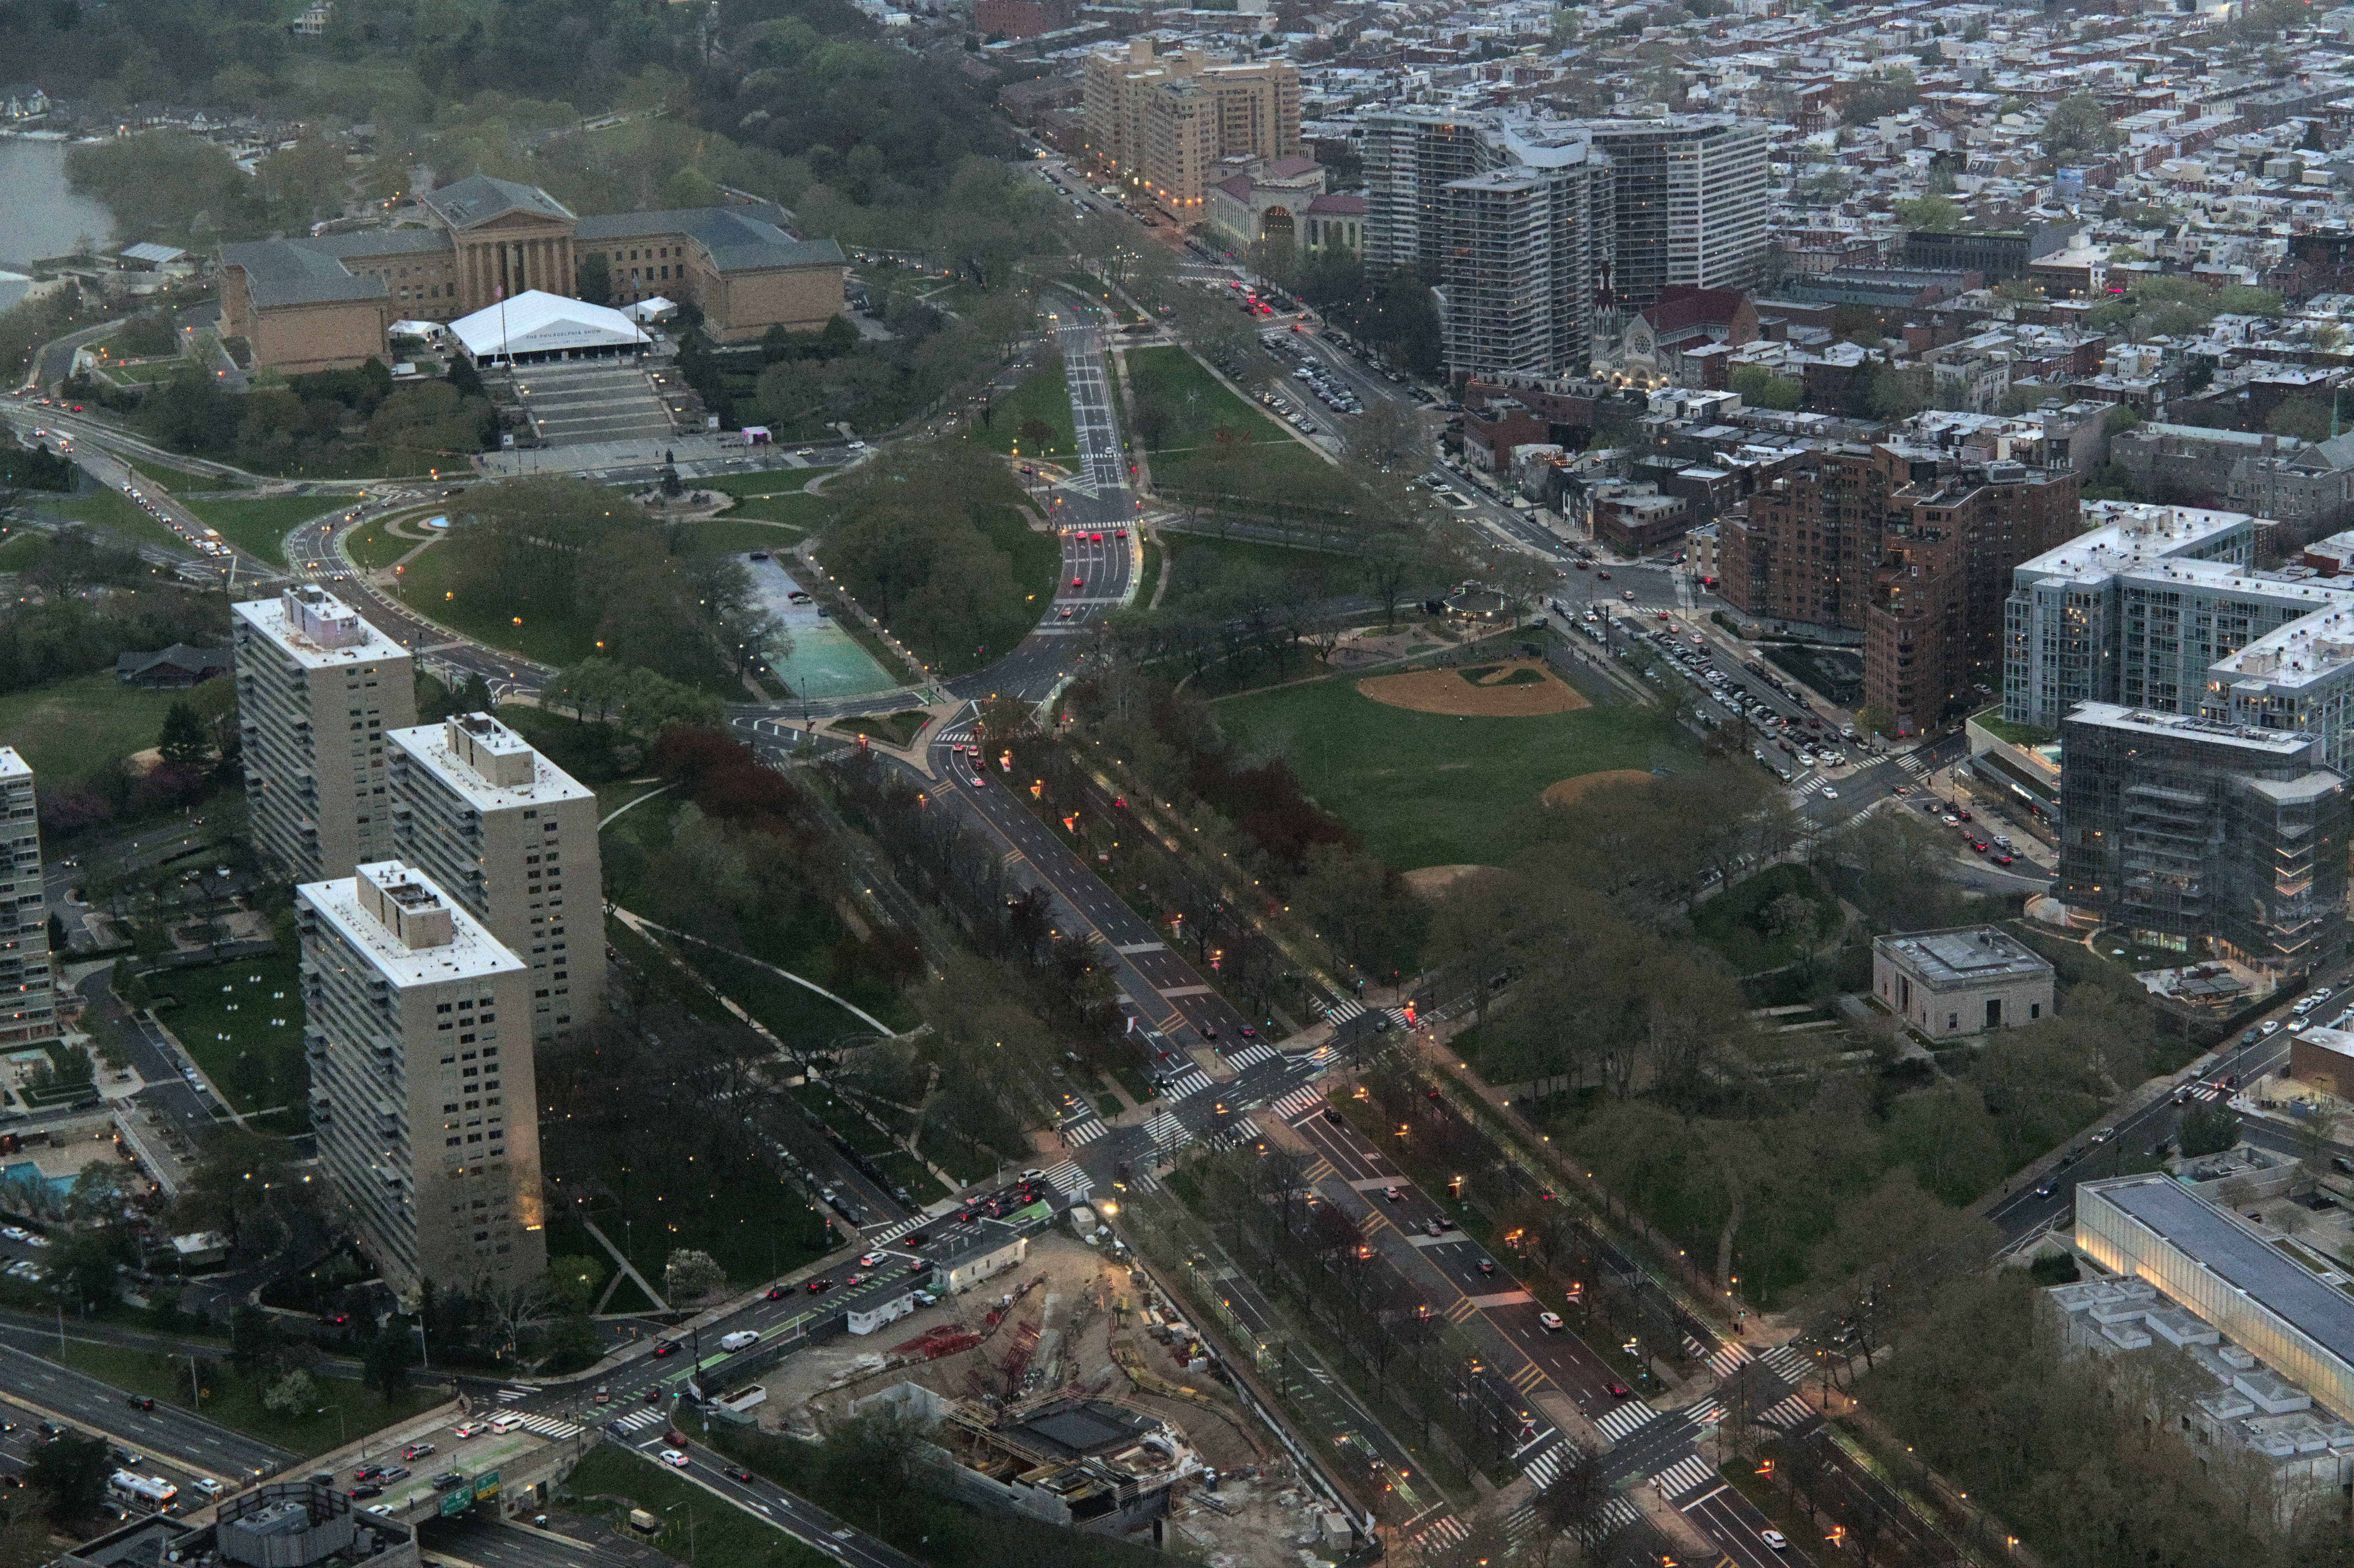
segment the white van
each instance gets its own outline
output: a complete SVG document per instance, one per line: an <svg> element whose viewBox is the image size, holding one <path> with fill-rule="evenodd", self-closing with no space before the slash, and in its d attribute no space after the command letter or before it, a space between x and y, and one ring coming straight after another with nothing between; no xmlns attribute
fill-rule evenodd
<svg viewBox="0 0 2354 1568"><path fill-rule="evenodd" d="M759 1337L757 1332L749 1330L737 1330L723 1336L719 1341L722 1351L732 1352L742 1350L758 1343Z"/></svg>

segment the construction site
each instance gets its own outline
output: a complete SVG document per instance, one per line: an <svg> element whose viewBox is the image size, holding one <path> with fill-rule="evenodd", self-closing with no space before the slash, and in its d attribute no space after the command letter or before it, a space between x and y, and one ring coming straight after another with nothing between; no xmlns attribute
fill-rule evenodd
<svg viewBox="0 0 2354 1568"><path fill-rule="evenodd" d="M885 1407L927 1426L945 1491L1066 1527L1141 1538L1155 1528L1233 1568L1299 1568L1303 1550L1331 1561L1350 1551L1348 1524L1300 1482L1281 1446L1235 1394L1207 1350L1106 1230L1091 1245L1061 1229L1034 1238L1023 1266L894 1325L892 1344L842 1339L788 1358L762 1379L769 1397L756 1408L762 1427L812 1437L853 1415Z"/></svg>

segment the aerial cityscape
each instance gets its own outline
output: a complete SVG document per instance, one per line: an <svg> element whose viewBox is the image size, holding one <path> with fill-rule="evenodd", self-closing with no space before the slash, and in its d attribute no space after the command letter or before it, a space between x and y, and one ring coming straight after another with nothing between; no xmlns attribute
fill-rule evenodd
<svg viewBox="0 0 2354 1568"><path fill-rule="evenodd" d="M2346 1568L2354 1549L2354 13L2274 0L2087 5L1007 0L0 0L0 1568L1350 1568L1384 1561L1441 1568Z"/></svg>

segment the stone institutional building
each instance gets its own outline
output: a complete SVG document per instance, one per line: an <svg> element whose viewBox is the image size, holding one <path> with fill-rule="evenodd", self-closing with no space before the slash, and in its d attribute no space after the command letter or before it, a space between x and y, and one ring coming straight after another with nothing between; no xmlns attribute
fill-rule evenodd
<svg viewBox="0 0 2354 1568"><path fill-rule="evenodd" d="M295 373L353 366L387 354L387 331L396 319L448 323L530 290L578 298L578 266L594 252L604 254L616 306L659 297L695 304L719 342L756 340L772 325L814 331L843 310L846 260L835 240L798 238L785 228L783 211L768 203L579 217L536 187L477 175L419 198L423 225L221 246L221 334L250 344L254 365Z"/></svg>
<svg viewBox="0 0 2354 1568"><path fill-rule="evenodd" d="M2050 962L1998 927L1984 926L1881 936L1873 943L1873 994L1911 1026L1934 1040L2006 1027L2018 1027L2053 1015L2055 970Z"/></svg>
<svg viewBox="0 0 2354 1568"><path fill-rule="evenodd" d="M1088 54L1084 62L1085 158L1096 171L1144 196L1182 226L1206 220L1206 191L1222 178L1218 166L1227 159L1254 158L1278 164L1300 154L1300 85L1297 67L1281 60L1253 64L1214 64L1198 48L1160 55L1150 38L1136 38L1119 49Z"/></svg>

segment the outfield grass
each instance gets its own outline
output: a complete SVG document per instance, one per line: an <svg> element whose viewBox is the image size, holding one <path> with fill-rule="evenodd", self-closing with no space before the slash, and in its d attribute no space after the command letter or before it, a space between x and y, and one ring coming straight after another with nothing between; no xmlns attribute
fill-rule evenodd
<svg viewBox="0 0 2354 1568"><path fill-rule="evenodd" d="M553 666L570 667L596 652L594 622L576 610L532 616L517 625L504 604L474 600L457 595L455 586L456 551L430 548L408 564L401 580L401 598L419 612L468 637Z"/></svg>
<svg viewBox="0 0 2354 1568"><path fill-rule="evenodd" d="M1032 458L1070 458L1077 453L1066 375L1059 364L1054 367L1034 372L1020 383L1010 395L991 405L989 422L972 429L973 439L994 450L1011 453L1019 442L1022 456ZM1055 433L1044 447L1018 440L1021 427L1034 419L1050 426Z"/></svg>
<svg viewBox="0 0 2354 1568"><path fill-rule="evenodd" d="M320 497L280 497L265 499L218 501L192 501L182 503L234 546L280 567L287 564L282 546L285 535L294 527L325 513L345 509L350 503Z"/></svg>
<svg viewBox="0 0 2354 1568"><path fill-rule="evenodd" d="M701 1568L832 1568L832 1559L663 1467L653 1458L620 1445L608 1443L594 1446L567 1477L564 1486L574 1510L615 1523L632 1507L663 1520L664 1531L652 1540L653 1548L673 1562L692 1561Z"/></svg>
<svg viewBox="0 0 2354 1568"><path fill-rule="evenodd" d="M1220 701L1214 709L1227 735L1246 747L1262 740L1277 742L1313 798L1355 827L1373 852L1400 869L1438 864L1501 863L1515 844L1517 820L1545 787L1560 779L1608 769L1686 766L1690 749L1667 715L1653 709L1600 706L1565 714L1509 718L1459 717L1394 708L1360 695L1349 680L1330 680Z"/></svg>
<svg viewBox="0 0 2354 1568"><path fill-rule="evenodd" d="M157 744L165 713L185 693L143 690L123 684L108 671L0 696L0 736L17 749L36 773L56 781L82 778L113 760Z"/></svg>
<svg viewBox="0 0 2354 1568"><path fill-rule="evenodd" d="M153 992L176 997L179 1005L159 1009L161 1016L214 1084L241 1114L287 1107L261 1123L267 1130L290 1135L308 1130L308 1074L302 1054L303 1010L297 959L291 954L268 954L230 962L159 972L147 981Z"/></svg>
<svg viewBox="0 0 2354 1568"><path fill-rule="evenodd" d="M389 1403L355 1382L314 1375L320 1405L291 1415L263 1409L261 1384L245 1380L226 1364L215 1364L206 1380L200 1406L191 1397L186 1360L118 1346L69 1341L62 1358L67 1364L122 1389L184 1408L197 1408L205 1417L226 1427L309 1457L331 1451L344 1445L347 1435L364 1434L402 1421L443 1401L439 1390L407 1386Z"/></svg>

